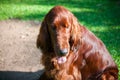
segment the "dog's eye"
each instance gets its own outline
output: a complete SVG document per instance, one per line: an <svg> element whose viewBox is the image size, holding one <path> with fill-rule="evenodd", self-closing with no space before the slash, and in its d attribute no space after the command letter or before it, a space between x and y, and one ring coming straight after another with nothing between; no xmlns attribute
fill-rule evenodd
<svg viewBox="0 0 120 80"><path fill-rule="evenodd" d="M70 29L69 25L68 27L67 25L66 30L69 31Z"/></svg>
<svg viewBox="0 0 120 80"><path fill-rule="evenodd" d="M69 29L69 26L65 27L68 29Z"/></svg>
<svg viewBox="0 0 120 80"><path fill-rule="evenodd" d="M68 26L64 26L66 25L62 26L67 29L70 27Z"/></svg>

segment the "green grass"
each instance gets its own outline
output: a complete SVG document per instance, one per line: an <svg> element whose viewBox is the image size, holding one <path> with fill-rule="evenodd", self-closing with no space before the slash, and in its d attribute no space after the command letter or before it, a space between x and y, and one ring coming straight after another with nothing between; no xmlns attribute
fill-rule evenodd
<svg viewBox="0 0 120 80"><path fill-rule="evenodd" d="M0 1L0 20L4 20L14 18L25 20L37 20L42 21L45 15L52 7L56 5L60 5L64 6L72 12L78 19L80 23L88 28L93 32L104 42L108 49L118 66L120 71L120 2L120 1L116 0L4 0ZM120 72L119 73L119 78L120 76Z"/></svg>

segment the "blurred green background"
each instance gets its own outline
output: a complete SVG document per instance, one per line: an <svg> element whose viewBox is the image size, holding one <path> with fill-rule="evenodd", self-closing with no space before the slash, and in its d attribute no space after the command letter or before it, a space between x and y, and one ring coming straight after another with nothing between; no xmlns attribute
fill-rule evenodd
<svg viewBox="0 0 120 80"><path fill-rule="evenodd" d="M61 5L65 7L73 13L78 19L80 23L88 28L100 38L105 44L109 51L112 56L117 64L120 70L120 1L118 0L0 0L0 20L13 19L30 20L37 20L42 21L44 17L49 10L56 5ZM120 76L120 72L119 73L119 78Z"/></svg>

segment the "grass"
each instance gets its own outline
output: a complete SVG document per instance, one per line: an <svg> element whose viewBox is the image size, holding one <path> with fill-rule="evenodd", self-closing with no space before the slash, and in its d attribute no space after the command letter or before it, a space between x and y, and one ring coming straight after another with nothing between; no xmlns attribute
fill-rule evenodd
<svg viewBox="0 0 120 80"><path fill-rule="evenodd" d="M78 19L80 23L88 28L93 32L104 42L108 49L118 66L120 71L120 2L120 1L116 0L79 0L30 0L4 0L0 1L0 20L3 20L15 18L25 20L37 20L42 21L45 15L52 7L56 5L60 5L64 6L72 12ZM120 76L120 72L119 73L119 78Z"/></svg>

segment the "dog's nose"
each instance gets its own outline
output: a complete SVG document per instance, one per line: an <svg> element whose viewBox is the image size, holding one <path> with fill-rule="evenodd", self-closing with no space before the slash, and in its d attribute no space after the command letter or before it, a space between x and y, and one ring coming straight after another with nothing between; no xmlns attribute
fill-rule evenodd
<svg viewBox="0 0 120 80"><path fill-rule="evenodd" d="M65 55L69 52L68 51L67 49L63 49L61 50L60 51L60 55Z"/></svg>

